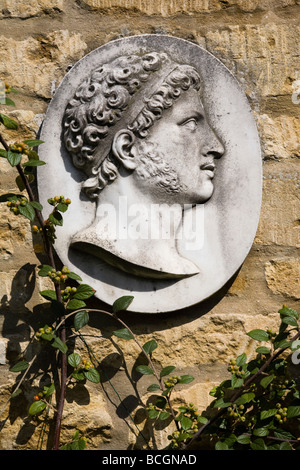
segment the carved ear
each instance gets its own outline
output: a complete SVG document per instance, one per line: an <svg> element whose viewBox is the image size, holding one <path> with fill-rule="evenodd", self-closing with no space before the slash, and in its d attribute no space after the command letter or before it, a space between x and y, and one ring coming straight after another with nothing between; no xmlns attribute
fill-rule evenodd
<svg viewBox="0 0 300 470"><path fill-rule="evenodd" d="M137 162L135 156L133 151L132 153L132 148L135 141L135 136L130 130L122 129L116 133L113 140L112 149L114 155L122 164L127 170L133 170L137 167Z"/></svg>

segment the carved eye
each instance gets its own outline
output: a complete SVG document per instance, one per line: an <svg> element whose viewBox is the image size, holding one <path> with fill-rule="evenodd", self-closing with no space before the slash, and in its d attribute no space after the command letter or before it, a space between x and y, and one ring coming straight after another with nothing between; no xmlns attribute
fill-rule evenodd
<svg viewBox="0 0 300 470"><path fill-rule="evenodd" d="M191 118L182 123L182 124L185 128L191 131L195 131L197 127L197 120L195 118Z"/></svg>

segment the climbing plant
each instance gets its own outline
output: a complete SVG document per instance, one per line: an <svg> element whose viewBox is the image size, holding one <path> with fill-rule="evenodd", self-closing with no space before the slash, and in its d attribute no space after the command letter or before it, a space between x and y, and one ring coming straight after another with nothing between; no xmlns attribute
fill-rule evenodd
<svg viewBox="0 0 300 470"><path fill-rule="evenodd" d="M112 318L123 327L115 330L111 334L125 341L135 341L145 358L145 363L137 366L136 371L142 376L151 376L154 382L148 386L149 400L145 406L148 422L166 421L170 430L168 448L184 450L199 446L203 442L217 450L290 450L300 448L300 408L299 383L293 374L291 358L300 347L299 316L297 311L286 306L279 310L280 322L279 331L255 329L246 334L258 344L255 358L247 358L245 353L231 359L228 365L229 378L211 390L211 405L201 413L195 404L191 403L177 407L173 406L173 397L177 389L194 381L194 377L188 374L176 375L176 366L168 364L159 369L156 365L155 352L159 346L154 338L143 344L124 321L118 316L119 312L127 309L133 300L133 296L123 296L115 301L110 312L88 307L87 302L95 293L93 287L83 283L81 277L66 266L57 265L54 252L56 232L64 223L64 215L72 202L67 196L53 195L48 198L48 215L45 220L42 214L47 211L36 198L33 188L36 167L46 164L39 159L38 148L44 142L34 138L8 144L0 132L0 155L17 171L16 182L19 192L3 194L0 198L0 202L6 203L12 214L30 219L33 236L41 236L48 262L39 266L38 276L50 279L52 289L41 290L40 294L50 303L51 321L37 329L30 340L40 346L37 351L52 347L58 352L56 372L59 371L59 378L54 374L53 380L36 393L28 409L29 416L49 416L49 411L53 411L55 424L52 449L57 450L84 450L90 440L75 430L71 442L61 445L60 438L64 405L67 388L74 383L100 383L99 362L92 354L91 360L86 359L73 349L73 338L90 322L90 313L95 311ZM20 377L13 388L9 402L22 393L22 387L39 355L38 351L29 361L22 357L10 368L11 372L20 373ZM7 115L0 113L0 122L6 129L17 130L19 125ZM14 102L6 96L17 91L5 84L5 95L1 104L14 107Z"/></svg>

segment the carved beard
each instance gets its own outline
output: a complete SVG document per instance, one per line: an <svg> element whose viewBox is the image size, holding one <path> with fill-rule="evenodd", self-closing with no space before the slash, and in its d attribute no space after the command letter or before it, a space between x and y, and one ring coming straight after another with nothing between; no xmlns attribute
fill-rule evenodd
<svg viewBox="0 0 300 470"><path fill-rule="evenodd" d="M165 190L168 193L178 193L186 189L186 186L181 183L179 175L175 170L171 168L157 148L157 144L147 140L139 142L138 146L139 158L139 164L135 171L140 178L149 182L155 186Z"/></svg>

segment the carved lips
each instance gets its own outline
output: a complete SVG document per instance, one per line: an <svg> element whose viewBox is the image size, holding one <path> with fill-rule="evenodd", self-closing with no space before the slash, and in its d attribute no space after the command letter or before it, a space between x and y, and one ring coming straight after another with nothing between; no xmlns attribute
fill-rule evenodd
<svg viewBox="0 0 300 470"><path fill-rule="evenodd" d="M213 178L214 176L215 168L215 164L210 162L208 162L200 166L200 169L204 171L210 178Z"/></svg>

